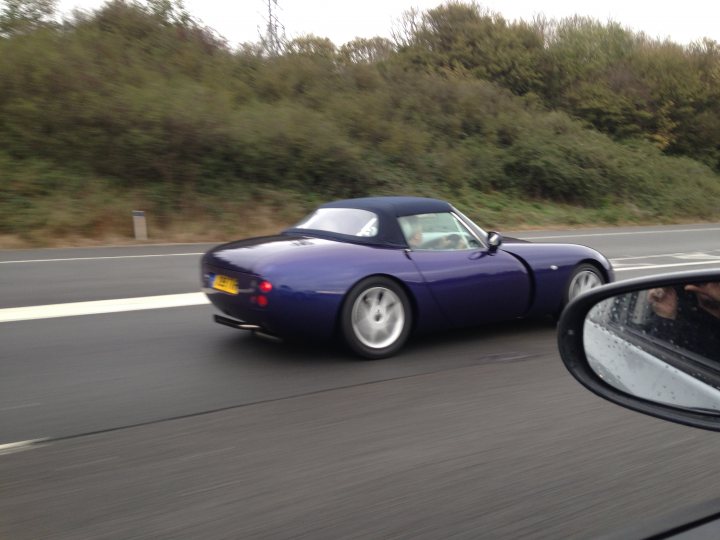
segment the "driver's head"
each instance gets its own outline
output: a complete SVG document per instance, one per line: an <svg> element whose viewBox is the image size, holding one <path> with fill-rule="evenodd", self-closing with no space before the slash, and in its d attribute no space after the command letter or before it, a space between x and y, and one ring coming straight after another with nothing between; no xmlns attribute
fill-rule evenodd
<svg viewBox="0 0 720 540"><path fill-rule="evenodd" d="M410 216L404 219L403 229L408 245L412 248L416 248L421 246L423 241L423 234L421 225L419 219L415 216Z"/></svg>
<svg viewBox="0 0 720 540"><path fill-rule="evenodd" d="M412 248L416 248L421 246L423 242L423 236L422 229L418 224L418 227L413 230L410 237L409 236L408 242Z"/></svg>

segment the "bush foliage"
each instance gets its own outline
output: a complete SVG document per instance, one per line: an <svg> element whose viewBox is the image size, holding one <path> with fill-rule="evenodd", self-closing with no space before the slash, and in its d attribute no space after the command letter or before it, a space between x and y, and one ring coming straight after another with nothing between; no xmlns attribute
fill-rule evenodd
<svg viewBox="0 0 720 540"><path fill-rule="evenodd" d="M323 198L402 192L446 196L467 207L493 192L531 201L549 200L588 208L630 207L641 218L718 218L720 209L720 45L708 39L685 47L634 33L616 24L581 18L511 22L472 3L450 2L424 13L409 11L395 30L394 39L357 39L338 47L325 37L305 36L286 43L281 55L269 55L259 43L234 48L190 17L178 2L154 0L143 3L114 0L95 11L76 14L61 24L53 21L51 0L6 0L0 15L0 216L23 210L24 219L0 219L0 234L41 227L44 219L31 209L38 199L63 195L69 200L87 193L136 193L142 203L169 217L195 195L224 198L229 193L257 194L271 189Z"/></svg>

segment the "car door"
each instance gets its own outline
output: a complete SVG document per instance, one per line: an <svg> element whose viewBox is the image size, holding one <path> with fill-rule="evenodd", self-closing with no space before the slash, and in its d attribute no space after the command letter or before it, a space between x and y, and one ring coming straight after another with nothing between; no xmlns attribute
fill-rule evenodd
<svg viewBox="0 0 720 540"><path fill-rule="evenodd" d="M412 216L405 222L400 217L401 226L407 235L416 234L418 228L412 229L404 223L412 223L412 228L422 224L422 234L425 240L408 251L408 255L419 270L445 315L454 326L464 326L487 322L511 319L523 315L529 307L531 288L527 269L516 257L499 249L492 251L466 229L456 217L449 213L447 215L433 214ZM459 235L464 238L463 242L450 246L437 247L445 237L455 237Z"/></svg>

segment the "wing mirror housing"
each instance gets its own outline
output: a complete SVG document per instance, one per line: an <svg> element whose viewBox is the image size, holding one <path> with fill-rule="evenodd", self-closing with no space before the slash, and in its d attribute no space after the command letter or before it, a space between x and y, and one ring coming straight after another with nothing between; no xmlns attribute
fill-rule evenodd
<svg viewBox="0 0 720 540"><path fill-rule="evenodd" d="M488 234L488 242L489 250L491 253L496 251L502 245L503 239L501 234L495 231L490 231Z"/></svg>
<svg viewBox="0 0 720 540"><path fill-rule="evenodd" d="M562 313L558 326L558 345L563 362L572 375L586 388L605 399L632 410L673 422L720 432L720 270L677 273L618 282L591 290L572 301Z"/></svg>

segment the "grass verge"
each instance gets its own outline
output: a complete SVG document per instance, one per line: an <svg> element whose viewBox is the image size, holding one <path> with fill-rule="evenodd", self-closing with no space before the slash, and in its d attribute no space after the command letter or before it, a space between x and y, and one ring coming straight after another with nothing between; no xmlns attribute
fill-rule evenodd
<svg viewBox="0 0 720 540"><path fill-rule="evenodd" d="M135 188L117 189L105 181L88 181L42 193L32 193L32 197L0 198L0 249L40 247L135 244L132 220L132 210L146 210L149 243L218 242L239 238L276 233L295 222L326 199L322 196L278 189L236 186L229 188L225 194L199 194L193 191ZM540 200L532 200L515 193L490 192L484 193L469 189L450 192L427 189L404 193L448 199L483 227L500 231L546 228L571 228L594 226L644 225L712 221L720 221L720 211L714 216L669 213L651 209L643 209L632 203L607 203L594 209Z"/></svg>

